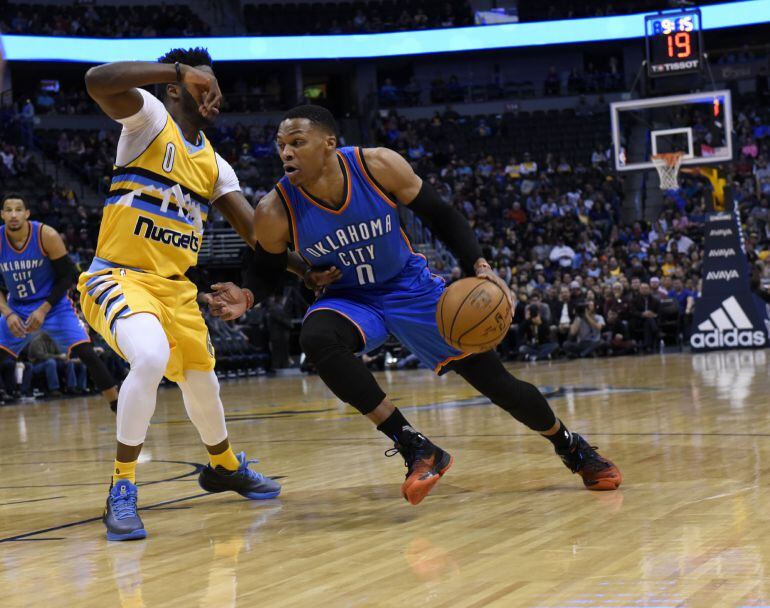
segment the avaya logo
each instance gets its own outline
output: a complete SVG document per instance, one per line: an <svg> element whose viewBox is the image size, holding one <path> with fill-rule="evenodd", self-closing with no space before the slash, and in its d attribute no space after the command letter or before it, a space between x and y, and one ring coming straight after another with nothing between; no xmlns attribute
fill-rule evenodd
<svg viewBox="0 0 770 608"><path fill-rule="evenodd" d="M734 234L732 229L726 228L720 229L714 229L709 232L709 236L723 236L721 237L731 236Z"/></svg>
<svg viewBox="0 0 770 608"><path fill-rule="evenodd" d="M728 213L718 213L709 217L709 222L726 221L732 220L733 218L732 214Z"/></svg>
<svg viewBox="0 0 770 608"><path fill-rule="evenodd" d="M719 271L711 271L707 273L706 280L723 280L728 281L739 278L739 274L737 270L721 270Z"/></svg>
<svg viewBox="0 0 770 608"><path fill-rule="evenodd" d="M721 249L713 249L708 252L708 257L731 257L736 255L736 251L732 248L725 248Z"/></svg>
<svg viewBox="0 0 770 608"><path fill-rule="evenodd" d="M763 331L755 330L753 325L734 296L730 296L714 311L710 314L708 319L698 325L698 331L691 334L690 345L695 349L727 347L764 347L767 343L767 337Z"/></svg>

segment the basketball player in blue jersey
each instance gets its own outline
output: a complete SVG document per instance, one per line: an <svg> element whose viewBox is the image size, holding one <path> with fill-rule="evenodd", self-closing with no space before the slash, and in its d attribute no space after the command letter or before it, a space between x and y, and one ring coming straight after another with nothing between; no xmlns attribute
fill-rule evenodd
<svg viewBox="0 0 770 608"><path fill-rule="evenodd" d="M1 214L4 224L0 229L0 268L8 295L0 294L0 358L10 357L16 358L37 331L41 330L49 335L65 353L81 360L87 367L96 387L115 411L118 397L116 383L104 364L96 354L84 326L78 318L67 293L76 281L76 270L58 233L51 227L29 219L30 213L25 201L19 194L8 194L3 198Z"/></svg>
<svg viewBox="0 0 770 608"><path fill-rule="evenodd" d="M408 205L457 256L465 272L495 282L511 297L505 284L490 268L468 223L454 208L443 203L433 188L416 175L407 161L390 149L337 148L336 124L331 114L322 107L306 105L294 108L285 115L277 131L277 144L286 175L259 204L254 217L258 244L246 276L246 290L229 283L217 285L211 299L212 312L226 319L238 317L275 287L287 266L287 248L292 247L308 262L307 275L322 270L337 279L309 309L304 320L300 338L304 352L315 365L322 380L340 398L368 417L404 457L408 470L401 495L412 504L418 504L452 465L452 457L416 430L387 397L357 354L380 347L390 332L436 373L455 371L486 397L531 429L547 437L570 470L580 474L588 490L614 490L622 483L618 467L603 457L579 435L572 432L558 419L537 387L517 379L506 370L495 353L467 354L451 348L437 331L436 307L445 283L429 273L424 257L414 254L398 223L398 205Z"/></svg>

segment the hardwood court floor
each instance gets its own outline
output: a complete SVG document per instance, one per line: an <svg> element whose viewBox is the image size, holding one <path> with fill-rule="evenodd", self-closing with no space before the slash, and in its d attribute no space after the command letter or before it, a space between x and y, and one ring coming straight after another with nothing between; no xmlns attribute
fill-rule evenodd
<svg viewBox="0 0 770 608"><path fill-rule="evenodd" d="M514 365L515 373L555 392L550 400L560 416L618 463L626 480L620 491L588 493L551 453L550 445L483 400L453 375L437 378L427 371L388 373L379 376L412 422L455 455L455 466L420 507L410 506L398 496L403 473L400 458L384 458L387 442L362 418L333 399L317 377L236 380L222 383L234 446L262 459L258 470L283 478L284 492L279 500L248 502L234 495L203 495L194 472L205 457L175 389L163 389L139 471L141 512L150 537L145 542L107 543L98 519L106 494L114 441L113 416L98 398L0 408L0 606L201 606L223 608L234 606L408 606L455 607L494 606L757 606L770 604L770 398L770 359L767 350Z"/></svg>

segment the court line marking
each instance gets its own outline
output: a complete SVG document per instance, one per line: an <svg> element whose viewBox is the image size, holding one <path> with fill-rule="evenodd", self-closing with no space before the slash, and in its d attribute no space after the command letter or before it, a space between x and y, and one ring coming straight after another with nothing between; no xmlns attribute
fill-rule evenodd
<svg viewBox="0 0 770 608"><path fill-rule="evenodd" d="M695 504L700 502L712 500L716 500L721 498L728 497L743 493L752 490L759 488L759 484L752 484L752 485L741 488L728 492L717 494L718 495L709 496L685 503L683 504L688 505Z"/></svg>
<svg viewBox="0 0 770 608"><path fill-rule="evenodd" d="M170 482L180 480L200 473L205 466L199 463L183 461L156 460L152 462L168 464L179 464L193 466L193 471L176 476L164 479L140 482L136 484L138 487ZM84 483L48 484L16 486L0 486L0 490L15 489L24 489L54 487L71 487L100 486L105 485L104 482L88 482Z"/></svg>
<svg viewBox="0 0 770 608"><path fill-rule="evenodd" d="M26 500L10 501L11 502L0 503L0 507L9 505L13 505L31 503L45 501L53 500L63 498L66 496L54 496L52 497L42 498Z"/></svg>
<svg viewBox="0 0 770 608"><path fill-rule="evenodd" d="M47 528L25 533L10 537L4 538L0 538L0 543L12 542L31 539L28 537L36 536L48 532L70 528L83 525L97 521L101 521L103 517L99 516ZM207 492L202 493L186 497L164 501L143 507L138 508L139 511L150 510L154 507L164 506L166 505L175 504L211 495Z"/></svg>

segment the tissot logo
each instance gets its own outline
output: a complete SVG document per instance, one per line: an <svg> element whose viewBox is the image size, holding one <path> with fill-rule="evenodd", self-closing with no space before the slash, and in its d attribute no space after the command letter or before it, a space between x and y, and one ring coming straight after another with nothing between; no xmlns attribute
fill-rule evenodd
<svg viewBox="0 0 770 608"><path fill-rule="evenodd" d="M707 257L715 258L724 257L731 257L736 255L735 249L731 248L724 248L720 249L713 249L708 252Z"/></svg>
<svg viewBox="0 0 770 608"><path fill-rule="evenodd" d="M710 215L708 221L710 222L725 221L729 221L733 219L733 215L729 213L716 213L718 214Z"/></svg>
<svg viewBox="0 0 770 608"><path fill-rule="evenodd" d="M719 271L711 271L707 273L706 280L720 280L729 281L739 278L739 274L737 270L721 270Z"/></svg>
<svg viewBox="0 0 770 608"><path fill-rule="evenodd" d="M200 239L193 231L191 234L185 234L172 229L156 226L152 220L143 216L139 216L134 230L134 235L140 235L148 239L182 249L189 249L196 253L199 251Z"/></svg>
<svg viewBox="0 0 770 608"><path fill-rule="evenodd" d="M724 347L763 347L767 345L767 337L765 332L755 329L752 323L734 296L730 296L714 311L710 314L708 319L700 323L690 339L691 346L695 349L708 349Z"/></svg>
<svg viewBox="0 0 770 608"><path fill-rule="evenodd" d="M732 236L734 233L732 229L726 228L720 229L714 229L709 232L709 236L719 236L723 237Z"/></svg>

